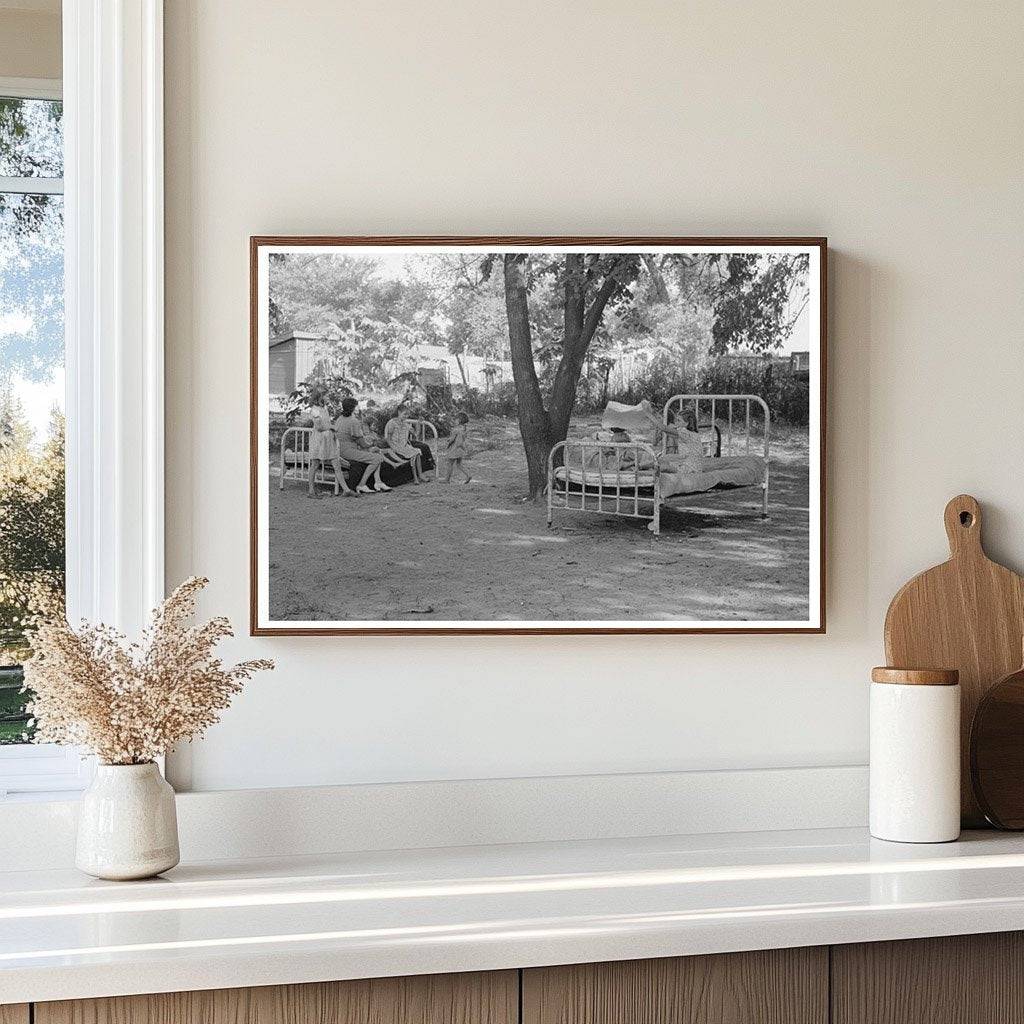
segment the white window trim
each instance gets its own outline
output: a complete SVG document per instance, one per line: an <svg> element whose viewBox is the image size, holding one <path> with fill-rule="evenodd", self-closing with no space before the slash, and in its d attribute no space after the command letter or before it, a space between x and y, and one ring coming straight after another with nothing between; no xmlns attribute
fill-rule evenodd
<svg viewBox="0 0 1024 1024"><path fill-rule="evenodd" d="M0 175L0 192L32 195L49 194L61 195L64 191L63 180L59 178L29 177L9 177ZM4 95L1 90L0 95Z"/></svg>
<svg viewBox="0 0 1024 1024"><path fill-rule="evenodd" d="M0 96L4 97L58 101L62 99L62 84L60 80L49 79L15 78L0 76ZM12 177L0 175L0 192L27 194L62 194L64 190L63 178L41 177Z"/></svg>
<svg viewBox="0 0 1024 1024"><path fill-rule="evenodd" d="M29 99L62 100L62 81L58 79L15 77L6 77L0 76L0 96Z"/></svg>
<svg viewBox="0 0 1024 1024"><path fill-rule="evenodd" d="M68 618L101 621L137 636L164 590L163 488L163 175L162 0L65 0L63 5L65 146L67 454Z"/></svg>
<svg viewBox="0 0 1024 1024"><path fill-rule="evenodd" d="M0 93L31 98L64 99L65 146L65 329L67 508L67 599L69 620L103 621L135 637L164 593L163 216L163 0L63 0L63 80L0 79ZM74 751L44 745L6 748L0 758L0 794L51 793L83 788L91 777L92 763Z"/></svg>

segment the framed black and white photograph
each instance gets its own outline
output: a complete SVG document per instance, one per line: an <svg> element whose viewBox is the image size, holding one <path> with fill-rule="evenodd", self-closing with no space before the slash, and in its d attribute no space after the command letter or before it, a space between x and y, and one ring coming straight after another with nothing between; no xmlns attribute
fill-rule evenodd
<svg viewBox="0 0 1024 1024"><path fill-rule="evenodd" d="M824 632L825 240L817 238L370 238L254 237L251 241L251 629L255 635L380 633Z"/></svg>

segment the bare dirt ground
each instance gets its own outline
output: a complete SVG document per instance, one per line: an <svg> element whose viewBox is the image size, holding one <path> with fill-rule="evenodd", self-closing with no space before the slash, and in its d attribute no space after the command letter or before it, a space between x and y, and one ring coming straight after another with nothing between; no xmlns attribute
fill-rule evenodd
<svg viewBox="0 0 1024 1024"><path fill-rule="evenodd" d="M556 511L552 530L546 527L546 504L524 504L525 462L515 423L494 419L471 425L471 457L464 464L474 478L469 485L448 485L439 481L359 498L307 498L304 483L290 481L279 491L275 465L271 470L269 540L271 618L278 620L769 620L805 619L808 614L808 442L806 430L783 430L772 441L768 521L760 519L760 488L712 492L683 499L685 506L663 509L661 537L654 537L643 520Z"/></svg>

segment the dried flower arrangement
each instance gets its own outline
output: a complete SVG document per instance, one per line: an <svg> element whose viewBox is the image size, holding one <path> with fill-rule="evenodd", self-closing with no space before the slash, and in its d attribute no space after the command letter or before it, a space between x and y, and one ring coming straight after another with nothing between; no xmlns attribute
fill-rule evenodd
<svg viewBox="0 0 1024 1024"><path fill-rule="evenodd" d="M25 663L25 688L33 694L29 709L36 719L35 741L84 746L94 752L103 763L113 765L149 763L181 741L196 737L216 722L245 681L257 671L273 669L272 660L250 660L226 669L212 652L219 641L233 635L229 621L218 616L204 625L189 626L198 594L210 581L194 576L180 585L155 611L140 643L128 644L123 634L106 626L83 623L76 631L63 618L39 622L32 631L33 656Z"/></svg>

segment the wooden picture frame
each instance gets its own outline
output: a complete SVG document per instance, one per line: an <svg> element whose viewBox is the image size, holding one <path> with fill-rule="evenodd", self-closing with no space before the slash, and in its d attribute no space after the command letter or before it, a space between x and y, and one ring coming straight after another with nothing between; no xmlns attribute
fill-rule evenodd
<svg viewBox="0 0 1024 1024"><path fill-rule="evenodd" d="M826 522L827 330L827 239L820 237L418 236L252 236L250 238L250 634L256 636L431 635L666 634L823 634L826 629ZM270 331L270 257L283 261L297 256L336 255L340 258L370 258L371 252L393 262L402 251L420 256L453 255L501 256L503 260L579 255L585 261L572 266L596 266L599 260L617 257L608 278L635 256L639 267L647 256L706 257L719 263L731 256L773 258L806 256L807 327L810 343L806 351L792 352L789 365L796 366L806 357L808 384L806 458L807 532L806 616L800 619L669 619L626 621L619 619L465 619L447 620L282 619L270 613L270 480L273 472L281 474L275 485L284 494L285 477L298 474L308 487L310 471L330 482L322 463L310 462L307 452L287 450L283 441L276 467L270 466L270 349L275 344ZM596 511L586 506L598 502L598 519L627 514L632 519L649 517L656 531L660 526L659 510L671 506L655 487L652 513L645 504L637 517L623 511L622 465L631 465L624 445L571 439L559 457L548 459L548 522L551 526L553 501L558 511ZM729 399L729 434L744 414L733 411L742 398L756 398L765 409L764 415L749 401L745 413L748 451L757 415L763 415L765 508L769 510L770 471L768 405L757 396L730 392L715 396ZM686 412L698 436L707 437L707 413L701 411L712 396L695 391L671 410L667 403L662 413L666 425ZM651 450L630 438L629 445L636 449L629 502L649 491L640 449ZM711 501L724 520L730 514L745 524L755 511L753 504L744 504L739 515L726 509L729 500ZM726 423L711 405L711 436L717 436L720 457ZM655 451L653 475L662 483L669 478L661 447ZM561 486L569 506L580 491L580 510L556 505ZM614 451L619 478L609 484L608 451ZM771 368L780 358L753 351L751 366L760 358ZM346 575L343 558L332 569L341 587ZM314 596L324 593L323 579L319 576L309 589ZM665 537L637 541L655 551ZM596 491L614 486L614 498L598 498ZM345 513L340 498L328 515ZM599 458L596 483L591 482L593 459ZM363 497L361 509L382 497ZM717 490L701 494L729 495L737 492ZM579 471L572 467L580 451L582 460ZM705 459L715 457L704 440ZM626 296L635 284L619 285ZM722 358L746 359L745 353ZM686 514L702 515L687 506ZM719 463L703 463L717 471ZM294 505L295 515L306 512ZM426 486L445 487L443 481ZM294 331L291 342L302 334Z"/></svg>

